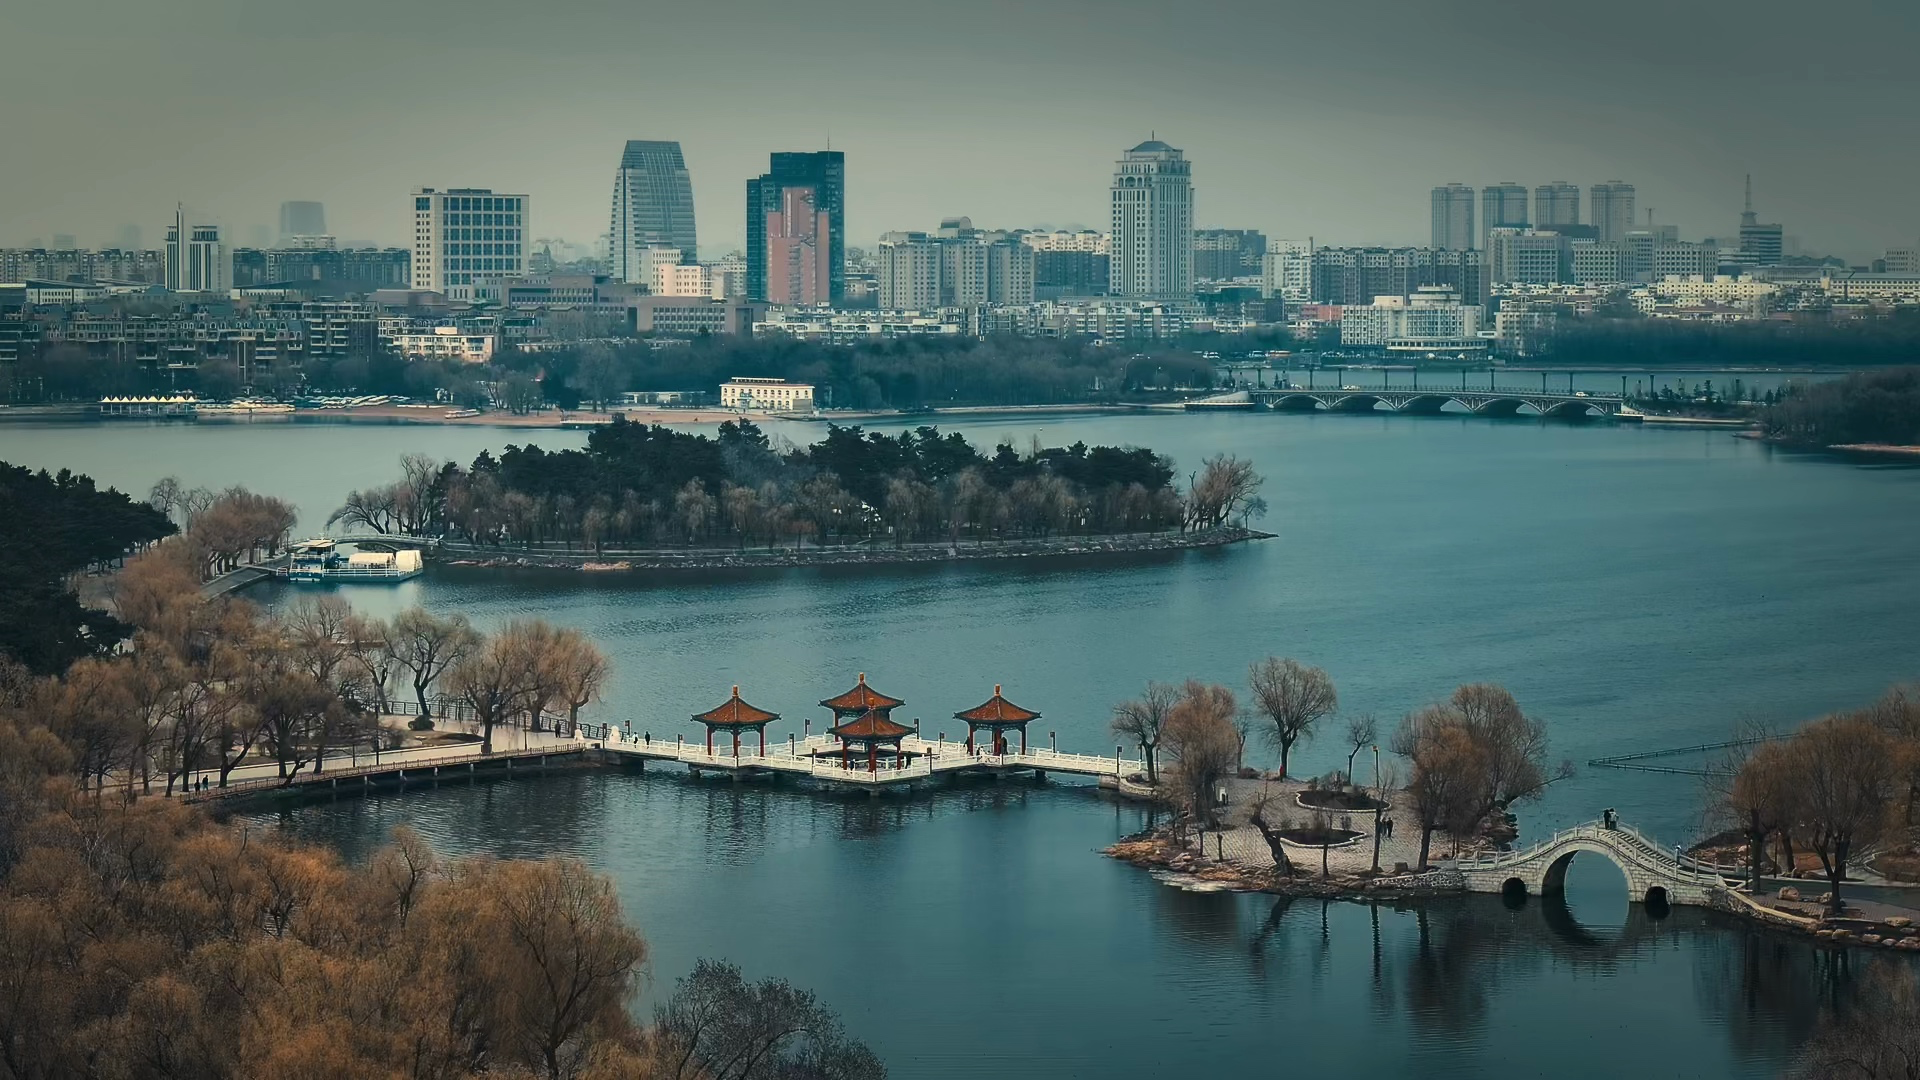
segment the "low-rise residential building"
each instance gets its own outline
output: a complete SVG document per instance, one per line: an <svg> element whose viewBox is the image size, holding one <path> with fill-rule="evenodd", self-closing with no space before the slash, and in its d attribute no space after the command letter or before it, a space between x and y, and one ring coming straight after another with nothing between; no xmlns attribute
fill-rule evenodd
<svg viewBox="0 0 1920 1080"><path fill-rule="evenodd" d="M633 331L642 334L693 337L705 334L749 334L766 315L768 304L735 299L717 300L702 296L637 296L626 305L632 313Z"/></svg>
<svg viewBox="0 0 1920 1080"><path fill-rule="evenodd" d="M385 340L396 353L410 360L425 359L450 359L479 364L491 362L498 348L500 335L469 333L456 326L438 326L429 328L408 328L386 335Z"/></svg>
<svg viewBox="0 0 1920 1080"><path fill-rule="evenodd" d="M162 284L165 279L165 265L163 253L157 250L0 248L0 283L21 283L31 279L45 281L119 282Z"/></svg>
<svg viewBox="0 0 1920 1080"><path fill-rule="evenodd" d="M752 326L754 335L776 334L825 343L848 343L877 338L959 335L966 332L961 311L852 311L822 308L771 309Z"/></svg>
<svg viewBox="0 0 1920 1080"><path fill-rule="evenodd" d="M735 377L720 385L721 404L724 408L755 411L806 412L814 409L814 386L803 383L790 383L783 379L771 378Z"/></svg>
<svg viewBox="0 0 1920 1080"><path fill-rule="evenodd" d="M1342 346L1378 348L1393 352L1461 352L1485 350L1487 343L1481 332L1482 307L1461 303L1458 293L1443 287L1420 287L1412 297L1392 296L1376 297L1372 304L1344 307L1340 321Z"/></svg>
<svg viewBox="0 0 1920 1080"><path fill-rule="evenodd" d="M1769 308L1769 301L1781 291L1775 284L1748 277L1692 274L1665 276L1643 290L1636 290L1636 305L1647 311L1661 300L1687 305L1715 304L1743 309L1752 314L1762 314ZM1655 304L1642 302L1639 294L1648 293Z"/></svg>

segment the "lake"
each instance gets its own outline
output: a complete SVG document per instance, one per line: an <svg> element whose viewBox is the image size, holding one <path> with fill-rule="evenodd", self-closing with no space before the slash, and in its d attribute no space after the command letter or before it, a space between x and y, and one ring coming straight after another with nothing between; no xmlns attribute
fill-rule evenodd
<svg viewBox="0 0 1920 1080"><path fill-rule="evenodd" d="M382 614L416 602L492 624L528 614L583 628L609 652L617 671L598 716L671 737L738 683L752 702L783 714L776 740L863 673L933 732L1001 684L1065 750L1112 753L1108 711L1149 679L1215 679L1243 689L1247 664L1271 653L1325 666L1340 688L1342 712L1371 711L1388 724L1466 681L1499 681L1550 728L1554 752L1580 768L1520 814L1524 841L1617 807L1622 819L1671 844L1693 839L1704 826L1697 780L1585 766L1588 759L1719 741L1746 717L1786 725L1867 700L1916 672L1920 602L1920 470L1864 467L1778 451L1723 433L1443 417L1229 414L980 421L942 426L982 443L1132 443L1172 454L1184 473L1215 452L1249 457L1265 477L1270 542L1120 562L776 571L655 579L442 568L403 586L341 588L354 605ZM1684 910L1656 923L1627 903L1617 871L1576 859L1568 902L1509 909L1490 897L1405 910L1176 891L1096 851L1142 824L1142 814L1073 785L974 787L910 801L844 802L653 775L578 776L310 806L273 820L359 855L408 820L450 852L576 853L611 875L654 948L652 996L708 954L815 989L905 1077L1030 1074L1160 1076L1195 1061L1235 1069L1323 1065L1374 1074L1614 1076L1625 1067L1649 1076L1753 1075L1778 1071L1821 1001L1843 998L1848 972L1823 953ZM462 459L512 441L579 446L581 433L362 425L0 425L0 460L74 469L139 493L165 474L212 488L238 483L295 500L313 533L348 489L386 482L404 451ZM1325 772L1345 764L1337 724L1296 754L1296 771ZM777 437L816 439L818 425L771 424Z"/></svg>

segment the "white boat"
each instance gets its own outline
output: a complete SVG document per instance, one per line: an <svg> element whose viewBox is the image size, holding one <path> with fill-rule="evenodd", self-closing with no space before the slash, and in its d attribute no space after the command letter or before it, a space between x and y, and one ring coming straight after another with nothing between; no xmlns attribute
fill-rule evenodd
<svg viewBox="0 0 1920 1080"><path fill-rule="evenodd" d="M290 583L303 584L397 582L417 576L424 570L421 552L412 548L388 552L371 551L342 554L336 541L322 537L293 544L289 548L289 565L280 572Z"/></svg>

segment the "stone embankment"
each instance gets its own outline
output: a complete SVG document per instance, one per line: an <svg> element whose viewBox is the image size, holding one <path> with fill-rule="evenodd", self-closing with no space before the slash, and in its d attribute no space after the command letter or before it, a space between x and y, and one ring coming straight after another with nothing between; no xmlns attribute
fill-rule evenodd
<svg viewBox="0 0 1920 1080"><path fill-rule="evenodd" d="M1101 537L1078 536L1041 540L948 544L874 545L762 550L695 548L624 553L586 550L498 548L445 542L440 548L442 564L499 568L552 568L598 572L731 569L742 568L966 562L1063 557L1090 557L1203 549L1268 538L1273 534L1238 527L1223 527L1193 532Z"/></svg>

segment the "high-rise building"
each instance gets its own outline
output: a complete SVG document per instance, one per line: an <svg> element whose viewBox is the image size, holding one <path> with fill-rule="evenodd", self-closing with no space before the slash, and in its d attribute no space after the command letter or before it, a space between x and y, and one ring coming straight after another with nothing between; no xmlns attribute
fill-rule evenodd
<svg viewBox="0 0 1920 1080"><path fill-rule="evenodd" d="M1774 265L1781 261L1784 251L1783 225L1775 223L1760 223L1753 208L1751 174L1746 179L1745 202L1739 229L1740 251L1739 260L1742 264L1755 266Z"/></svg>
<svg viewBox="0 0 1920 1080"><path fill-rule="evenodd" d="M1589 203L1591 223L1596 229L1598 239L1603 242L1622 242L1635 225L1635 187L1630 184L1615 180L1591 185Z"/></svg>
<svg viewBox="0 0 1920 1080"><path fill-rule="evenodd" d="M1268 242L1266 254L1263 258L1263 296L1270 298L1277 296L1295 303L1304 303L1310 299L1312 280L1311 249L1309 243L1293 240L1273 239Z"/></svg>
<svg viewBox="0 0 1920 1080"><path fill-rule="evenodd" d="M780 187L777 208L766 215L764 241L766 252L766 299L769 303L810 306L830 303L832 221L829 212L819 205L819 188L810 185Z"/></svg>
<svg viewBox="0 0 1920 1080"><path fill-rule="evenodd" d="M183 207L176 207L176 215L166 232L165 251L166 268L165 285L170 290L180 292L225 292L228 288L228 261L218 227L213 225L189 225Z"/></svg>
<svg viewBox="0 0 1920 1080"><path fill-rule="evenodd" d="M1110 288L1113 295L1188 300L1193 294L1193 204L1190 167L1182 152L1155 138L1130 148L1117 163L1111 187L1112 216Z"/></svg>
<svg viewBox="0 0 1920 1080"><path fill-rule="evenodd" d="M641 258L646 248L663 246L679 250L689 264L697 259L695 217L690 178L678 141L627 140L613 185L609 247L611 275L618 280L653 285L654 279Z"/></svg>
<svg viewBox="0 0 1920 1080"><path fill-rule="evenodd" d="M1582 285L1610 285L1630 280L1625 268L1624 243L1615 241L1589 240L1572 240L1571 245L1571 264L1574 283Z"/></svg>
<svg viewBox="0 0 1920 1080"><path fill-rule="evenodd" d="M1484 306L1489 294L1488 273L1483 251L1475 249L1396 248L1316 248L1309 255L1309 302L1345 305L1368 304L1377 296L1409 296L1422 286L1444 286L1452 289L1467 302Z"/></svg>
<svg viewBox="0 0 1920 1080"><path fill-rule="evenodd" d="M285 201L279 207L279 241L284 246L290 246L289 241L295 236L312 236L325 235L327 231L323 204L316 201Z"/></svg>
<svg viewBox="0 0 1920 1080"><path fill-rule="evenodd" d="M1537 186L1534 191L1534 211L1531 223L1535 228L1548 228L1558 226L1572 226L1580 224L1580 192L1578 186L1564 181L1555 181L1550 183Z"/></svg>
<svg viewBox="0 0 1920 1080"><path fill-rule="evenodd" d="M1482 188L1480 234L1482 239L1481 248L1486 248L1489 234L1495 229L1506 228L1526 229L1529 225L1528 192L1524 186L1513 182L1504 182Z"/></svg>
<svg viewBox="0 0 1920 1080"><path fill-rule="evenodd" d="M1019 238L1006 233L975 230L965 217L944 220L937 233L891 232L884 235L876 252L879 307L888 310L914 310L994 304L1022 304L1034 301L1036 252Z"/></svg>
<svg viewBox="0 0 1920 1080"><path fill-rule="evenodd" d="M1193 247L1193 274L1196 281L1221 281L1260 276L1267 243L1266 235L1258 230L1226 229L1199 229L1194 232Z"/></svg>
<svg viewBox="0 0 1920 1080"><path fill-rule="evenodd" d="M463 188L440 191L425 187L412 192L415 229L410 271L413 289L445 293L458 299L474 299L476 289L527 272L529 196L496 193L489 189Z"/></svg>
<svg viewBox="0 0 1920 1080"><path fill-rule="evenodd" d="M1037 299L1107 295L1110 285L1110 239L1107 234L1093 230L1061 232L1027 232L1020 235L1020 241L1034 252L1034 290Z"/></svg>
<svg viewBox="0 0 1920 1080"><path fill-rule="evenodd" d="M1432 189L1432 230L1431 247L1439 249L1463 250L1476 246L1474 198L1475 190L1470 186L1458 183L1449 183Z"/></svg>
<svg viewBox="0 0 1920 1080"><path fill-rule="evenodd" d="M773 302L772 222L789 203L784 192L795 189L811 190L806 200L825 219L813 241L827 262L819 303L838 303L845 295L846 263L844 233L845 189L845 153L833 151L811 152L777 152L770 155L769 172L747 182L747 298ZM797 222L784 216L779 220L782 228L794 227ZM784 264L779 273L788 272Z"/></svg>
<svg viewBox="0 0 1920 1080"><path fill-rule="evenodd" d="M1572 246L1569 238L1557 232L1519 228L1499 228L1489 233L1488 252L1492 282L1543 285L1570 283L1573 279Z"/></svg>

